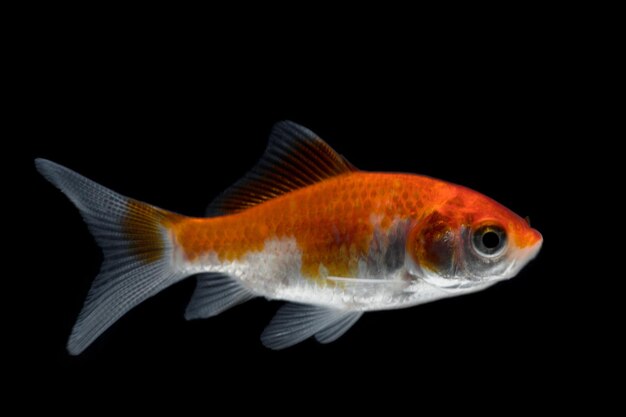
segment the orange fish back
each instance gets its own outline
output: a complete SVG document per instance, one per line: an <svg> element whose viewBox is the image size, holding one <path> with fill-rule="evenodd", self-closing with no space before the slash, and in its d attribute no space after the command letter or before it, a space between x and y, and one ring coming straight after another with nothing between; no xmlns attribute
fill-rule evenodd
<svg viewBox="0 0 626 417"><path fill-rule="evenodd" d="M192 262L214 253L220 261L240 260L248 253L262 251L266 242L273 239L295 238L302 255L302 275L317 279L320 275L320 267L326 268L328 275L340 277L354 277L358 270L358 261L367 255L375 227L387 230L396 219L409 220L418 219L435 204L446 199L451 193L449 185L429 178L412 175L357 172L351 172L286 194L236 214L214 218L185 218L173 226L173 232L186 258Z"/></svg>

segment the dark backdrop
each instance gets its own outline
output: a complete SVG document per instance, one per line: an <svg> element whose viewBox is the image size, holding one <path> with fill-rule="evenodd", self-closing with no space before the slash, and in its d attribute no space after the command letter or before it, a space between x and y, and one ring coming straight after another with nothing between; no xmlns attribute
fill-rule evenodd
<svg viewBox="0 0 626 417"><path fill-rule="evenodd" d="M149 37L139 34L108 36L111 31L59 30L27 36L30 48L19 51L17 90L9 116L14 124L15 159L20 167L18 206L10 226L18 226L18 257L25 256L23 270L11 281L18 286L9 296L15 317L15 360L25 368L34 367L33 380L47 376L58 382L66 375L81 375L73 381L87 381L103 374L131 383L140 375L176 372L173 384L192 384L183 375L188 372L209 384L243 390L276 385L288 391L320 376L327 386L380 385L410 387L414 383L494 389L524 378L543 383L571 368L564 357L576 322L563 291L569 277L561 272L565 251L560 233L567 168L562 168L563 155L553 143L566 142L576 119L570 112L575 96L559 52L548 43L525 39L493 40L480 46L451 42L444 48L428 43L377 46L346 44L331 53L313 42L300 50L284 44L284 37L272 43L187 42L188 38ZM461 184L489 195L524 217L528 215L545 240L541 254L515 278L482 292L404 310L366 314L343 338L328 346L309 341L278 353L263 348L258 337L281 303L255 300L209 320L186 322L182 316L194 286L193 278L175 285L130 311L79 357L70 357L64 346L100 262L100 253L70 201L36 174L31 160L40 156L61 163L118 192L182 214L201 216L209 201L245 173L261 155L273 123L287 118L309 127L361 169L420 173ZM487 378L487 386L474 380L477 375ZM408 375L409 384L396 382Z"/></svg>

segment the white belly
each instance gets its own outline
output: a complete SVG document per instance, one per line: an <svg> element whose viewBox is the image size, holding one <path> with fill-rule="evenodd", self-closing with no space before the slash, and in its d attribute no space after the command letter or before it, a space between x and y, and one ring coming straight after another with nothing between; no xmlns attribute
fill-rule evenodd
<svg viewBox="0 0 626 417"><path fill-rule="evenodd" d="M218 272L225 273L240 281L242 285L256 294L272 300L282 300L307 304L321 305L339 309L365 311L404 308L471 291L446 291L410 276L404 267L373 277L365 264L360 265L359 276L350 278L336 278L323 276L317 280L302 276L302 254L295 238L281 238L266 241L263 250L249 253L239 260L228 262L220 261L216 254L210 253L191 263L180 256L176 257L178 263L189 275L204 272ZM324 271L323 265L319 268Z"/></svg>

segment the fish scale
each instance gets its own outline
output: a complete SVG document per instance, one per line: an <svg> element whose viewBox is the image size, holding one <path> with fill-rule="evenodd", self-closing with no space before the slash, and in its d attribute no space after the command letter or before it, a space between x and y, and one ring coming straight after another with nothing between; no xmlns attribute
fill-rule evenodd
<svg viewBox="0 0 626 417"><path fill-rule="evenodd" d="M326 267L332 276L358 278L358 269L354 268L363 257L367 256L376 225L385 234L395 218L415 220L424 214L417 211L423 204L416 189L426 190L434 184L430 178L406 175L352 172L279 197L240 213L225 217L202 219L181 219L172 226L175 238L190 262L202 257L209 252L215 253L217 257L230 262L241 258L251 251L261 251L266 240L295 237L303 255L302 276L310 278L319 278L320 265ZM451 190L439 190L438 200L443 201L451 194ZM219 231L226 231L227 235L218 235ZM369 190L382 190L374 194Z"/></svg>

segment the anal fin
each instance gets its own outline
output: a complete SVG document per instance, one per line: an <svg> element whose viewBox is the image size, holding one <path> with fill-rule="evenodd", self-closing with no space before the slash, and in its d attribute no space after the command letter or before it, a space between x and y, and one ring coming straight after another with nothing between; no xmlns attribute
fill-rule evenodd
<svg viewBox="0 0 626 417"><path fill-rule="evenodd" d="M310 337L315 336L320 343L329 343L339 338L364 314L360 311L351 311L332 309L327 307L289 303L280 308L261 336L261 341L266 347L276 350L287 348L303 341Z"/></svg>
<svg viewBox="0 0 626 417"><path fill-rule="evenodd" d="M205 273L197 275L197 285L185 313L186 320L209 318L217 315L230 308L254 298L255 294L241 285L236 279L224 274L216 273Z"/></svg>

